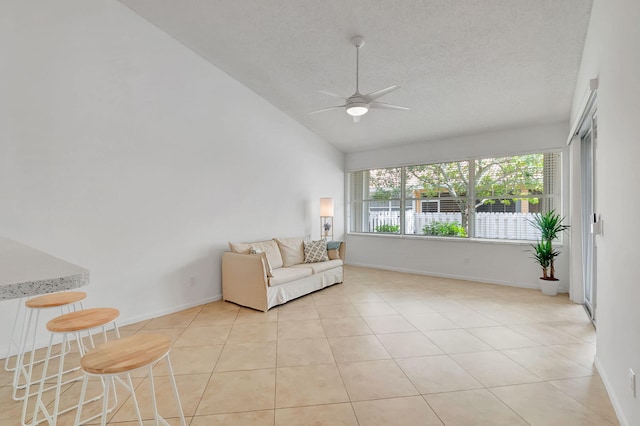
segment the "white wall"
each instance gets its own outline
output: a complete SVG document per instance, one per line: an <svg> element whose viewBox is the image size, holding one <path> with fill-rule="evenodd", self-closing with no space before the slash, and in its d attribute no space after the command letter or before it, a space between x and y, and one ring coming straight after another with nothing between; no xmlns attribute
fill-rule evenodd
<svg viewBox="0 0 640 426"><path fill-rule="evenodd" d="M0 234L90 269L89 305L119 307L123 323L171 311L221 297L221 256L229 241L248 241L309 234L319 238L319 197L335 198L337 217L343 216L344 155L251 91L115 1L104 0L12 1L0 3L0 136ZM15 302L0 303L0 351L6 345ZM342 221L337 220L335 238L343 237Z"/></svg>
<svg viewBox="0 0 640 426"><path fill-rule="evenodd" d="M391 166L420 164L426 162L438 162L455 161L482 156L505 155L552 150L565 149L567 136L569 129L567 122L556 123L485 133L427 142L347 154L345 159L347 171Z"/></svg>
<svg viewBox="0 0 640 426"><path fill-rule="evenodd" d="M538 288L539 269L531 258L528 243L513 243L398 236L381 236L348 234L346 239L348 250L348 263L357 265L379 267L395 270L531 288ZM566 140L569 129L567 122L502 131L372 151L346 154L346 170L354 170L430 162L452 161L475 157L559 150L566 154ZM567 292L569 288L569 260L570 248L567 237L556 266L557 274L562 281L560 290ZM568 156L563 154L563 169L567 170ZM567 185L566 178L563 182L566 203Z"/></svg>
<svg viewBox="0 0 640 426"><path fill-rule="evenodd" d="M596 150L596 210L604 221L604 235L596 237L597 253L597 365L623 425L640 425L640 387L635 398L631 394L627 380L629 367L640 375L640 285L639 281L640 271L640 227L630 221L640 210L640 199L628 192L635 190L640 179L638 160L640 156L640 128L637 121L640 116L640 50L637 43L640 38L640 2L633 0L595 0L574 99L574 116L588 85L588 80L599 76L598 101L598 142Z"/></svg>

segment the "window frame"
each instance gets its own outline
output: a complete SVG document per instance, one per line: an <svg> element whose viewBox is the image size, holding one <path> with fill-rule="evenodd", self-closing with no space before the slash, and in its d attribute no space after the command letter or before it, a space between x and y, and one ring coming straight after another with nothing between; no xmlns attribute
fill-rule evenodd
<svg viewBox="0 0 640 426"><path fill-rule="evenodd" d="M347 196L345 214L346 230L348 235L393 237L427 239L435 239L443 241L462 241L489 242L513 244L528 244L536 240L528 239L496 238L477 237L475 226L477 210L476 202L476 185L470 183L475 181L476 161L492 158L506 158L530 155L543 155L543 192L538 194L522 194L514 195L512 199L538 199L550 203L552 208L557 201L559 207L554 209L564 216L565 193L564 178L565 152L560 148L537 151L529 151L509 154L476 156L457 160L438 161L430 163L406 163L402 165L354 170L347 171ZM406 233L406 212L412 209L418 212L415 208L418 204L422 208L423 203L439 203L448 197L429 197L407 197L407 169L411 167L453 163L468 162L467 187L467 194L463 197L456 197L465 199L468 206L473 206L468 214L467 233L466 237L454 236L428 235L413 233ZM359 202L364 205L374 199L352 199L351 180L354 174L375 170L394 169L399 169L401 175L400 198L389 199L389 201L399 201L400 229L398 233L382 233L351 230L354 225L351 218L353 204ZM547 173L545 155L553 155L557 155L553 167L553 185L557 186L557 191L545 192L548 186L546 179ZM482 199L490 199L501 200L509 198L498 195L494 196L483 196ZM562 236L557 243L562 246Z"/></svg>

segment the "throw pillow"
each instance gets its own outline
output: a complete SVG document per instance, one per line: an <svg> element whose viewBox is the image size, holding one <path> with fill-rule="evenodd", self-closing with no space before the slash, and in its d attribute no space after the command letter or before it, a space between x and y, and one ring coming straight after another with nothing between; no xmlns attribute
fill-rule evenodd
<svg viewBox="0 0 640 426"><path fill-rule="evenodd" d="M266 254L272 268L276 269L283 267L283 262L281 254L277 244L274 240L263 241L250 243L235 243L229 242L229 246L232 252L237 253L246 254L250 254L250 248L254 247L262 249Z"/></svg>
<svg viewBox="0 0 640 426"><path fill-rule="evenodd" d="M331 260L335 260L340 258L339 250L341 243L342 242L336 241L331 241L327 243L327 250L328 258Z"/></svg>
<svg viewBox="0 0 640 426"><path fill-rule="evenodd" d="M277 243L280 250L283 261L283 267L287 267L303 263L305 258L303 243L305 239L304 237L299 237L297 238L276 238L275 240Z"/></svg>
<svg viewBox="0 0 640 426"><path fill-rule="evenodd" d="M304 254L305 256L304 263L312 263L328 261L327 251L326 246L326 240L322 239L317 241L304 242Z"/></svg>
<svg viewBox="0 0 640 426"><path fill-rule="evenodd" d="M259 255L264 259L264 263L266 271L267 277L272 277L272 269L269 261L265 252L259 248L254 247L250 247L250 254Z"/></svg>

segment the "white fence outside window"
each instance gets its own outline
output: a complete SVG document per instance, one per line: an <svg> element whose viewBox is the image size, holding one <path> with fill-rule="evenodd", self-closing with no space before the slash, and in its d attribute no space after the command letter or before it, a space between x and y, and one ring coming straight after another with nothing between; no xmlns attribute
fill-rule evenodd
<svg viewBox="0 0 640 426"><path fill-rule="evenodd" d="M535 219L535 214L531 213L475 213L475 238L522 240L538 240L541 234L533 227L529 221ZM455 222L462 224L462 213L418 213L410 209L406 214L406 225L405 234L423 235L422 229L427 225L434 222L449 223ZM369 212L369 232L380 232L380 227L385 225L397 227L399 233L401 219L399 211Z"/></svg>

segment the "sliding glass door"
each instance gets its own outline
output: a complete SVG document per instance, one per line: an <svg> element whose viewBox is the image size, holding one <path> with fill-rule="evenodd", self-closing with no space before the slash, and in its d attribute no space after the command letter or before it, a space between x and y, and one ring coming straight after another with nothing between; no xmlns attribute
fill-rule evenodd
<svg viewBox="0 0 640 426"><path fill-rule="evenodd" d="M582 239L583 243L582 252L583 278L585 301L585 307L593 322L596 323L597 296L595 236L592 232L592 224L597 221L595 210L595 175L594 171L595 151L597 140L597 116L593 110L585 121L581 137L581 168L582 172L581 181L582 205Z"/></svg>

